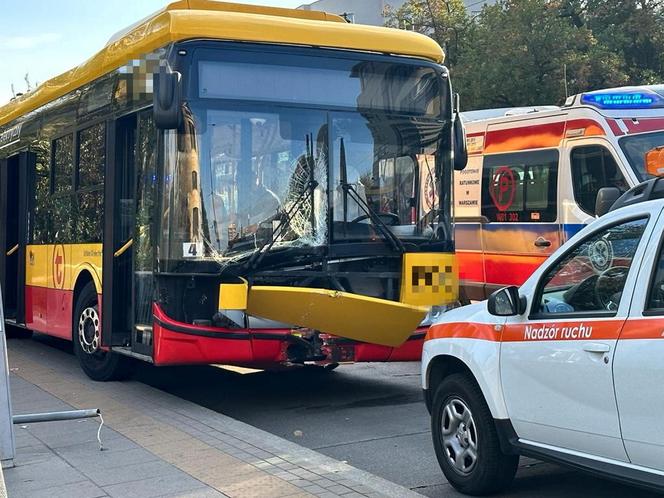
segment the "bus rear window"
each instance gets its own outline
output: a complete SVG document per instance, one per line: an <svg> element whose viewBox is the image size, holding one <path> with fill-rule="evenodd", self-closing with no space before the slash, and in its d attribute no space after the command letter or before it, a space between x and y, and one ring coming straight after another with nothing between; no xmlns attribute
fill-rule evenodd
<svg viewBox="0 0 664 498"><path fill-rule="evenodd" d="M486 156L484 160L482 186L482 215L495 222L551 222L557 219L557 186L558 152L554 150L537 151Z"/></svg>

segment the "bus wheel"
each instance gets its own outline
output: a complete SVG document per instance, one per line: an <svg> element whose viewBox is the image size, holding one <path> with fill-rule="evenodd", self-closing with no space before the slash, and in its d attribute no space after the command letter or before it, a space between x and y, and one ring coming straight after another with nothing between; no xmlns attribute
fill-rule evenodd
<svg viewBox="0 0 664 498"><path fill-rule="evenodd" d="M117 354L101 350L101 323L96 290L94 285L91 281L82 289L76 302L73 327L73 336L74 350L83 371L92 379L96 381L103 381L120 380L126 378L130 373L128 359Z"/></svg>

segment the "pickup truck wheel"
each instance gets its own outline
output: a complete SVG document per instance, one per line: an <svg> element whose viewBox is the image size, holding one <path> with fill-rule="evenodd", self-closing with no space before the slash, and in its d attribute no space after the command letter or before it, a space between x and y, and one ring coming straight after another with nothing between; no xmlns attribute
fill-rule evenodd
<svg viewBox="0 0 664 498"><path fill-rule="evenodd" d="M443 380L436 390L433 401L431 422L434 447L439 464L448 481L460 492L472 495L484 495L498 492L508 487L514 478L518 466L519 456L502 454L493 418L480 389L475 380L464 374L453 374Z"/></svg>

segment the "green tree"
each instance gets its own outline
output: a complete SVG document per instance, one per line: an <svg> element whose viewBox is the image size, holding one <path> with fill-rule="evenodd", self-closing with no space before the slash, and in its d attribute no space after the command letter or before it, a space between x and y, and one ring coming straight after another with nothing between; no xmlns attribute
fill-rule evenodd
<svg viewBox="0 0 664 498"><path fill-rule="evenodd" d="M416 31L430 36L439 43L446 53L446 65L451 68L456 65L462 52L467 33L472 24L471 20L465 8L463 0L409 0L398 9L394 9L388 5L385 10L386 26Z"/></svg>
<svg viewBox="0 0 664 498"><path fill-rule="evenodd" d="M622 66L630 84L647 84L661 82L664 75L664 2L660 0L564 0L562 13L571 17L577 25L589 28L600 44L620 58Z"/></svg>
<svg viewBox="0 0 664 498"><path fill-rule="evenodd" d="M563 6L559 1L543 0L500 0L494 5L484 7L466 41L466 48L453 74L455 87L463 96L464 108L557 104L563 102L567 94L573 94L587 89L619 85L627 81L627 75L622 71L620 57L598 42L589 28L585 25L577 26L571 16L562 13Z"/></svg>

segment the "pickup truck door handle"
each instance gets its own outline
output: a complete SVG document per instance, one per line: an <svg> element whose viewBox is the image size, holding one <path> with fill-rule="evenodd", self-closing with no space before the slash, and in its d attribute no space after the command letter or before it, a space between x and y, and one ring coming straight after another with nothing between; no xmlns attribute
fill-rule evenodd
<svg viewBox="0 0 664 498"><path fill-rule="evenodd" d="M535 240L534 245L537 247L550 247L551 245L551 241L547 240L542 237L539 237Z"/></svg>
<svg viewBox="0 0 664 498"><path fill-rule="evenodd" d="M583 350L587 352L594 353L606 353L610 351L610 345L603 343L588 343L583 346Z"/></svg>

